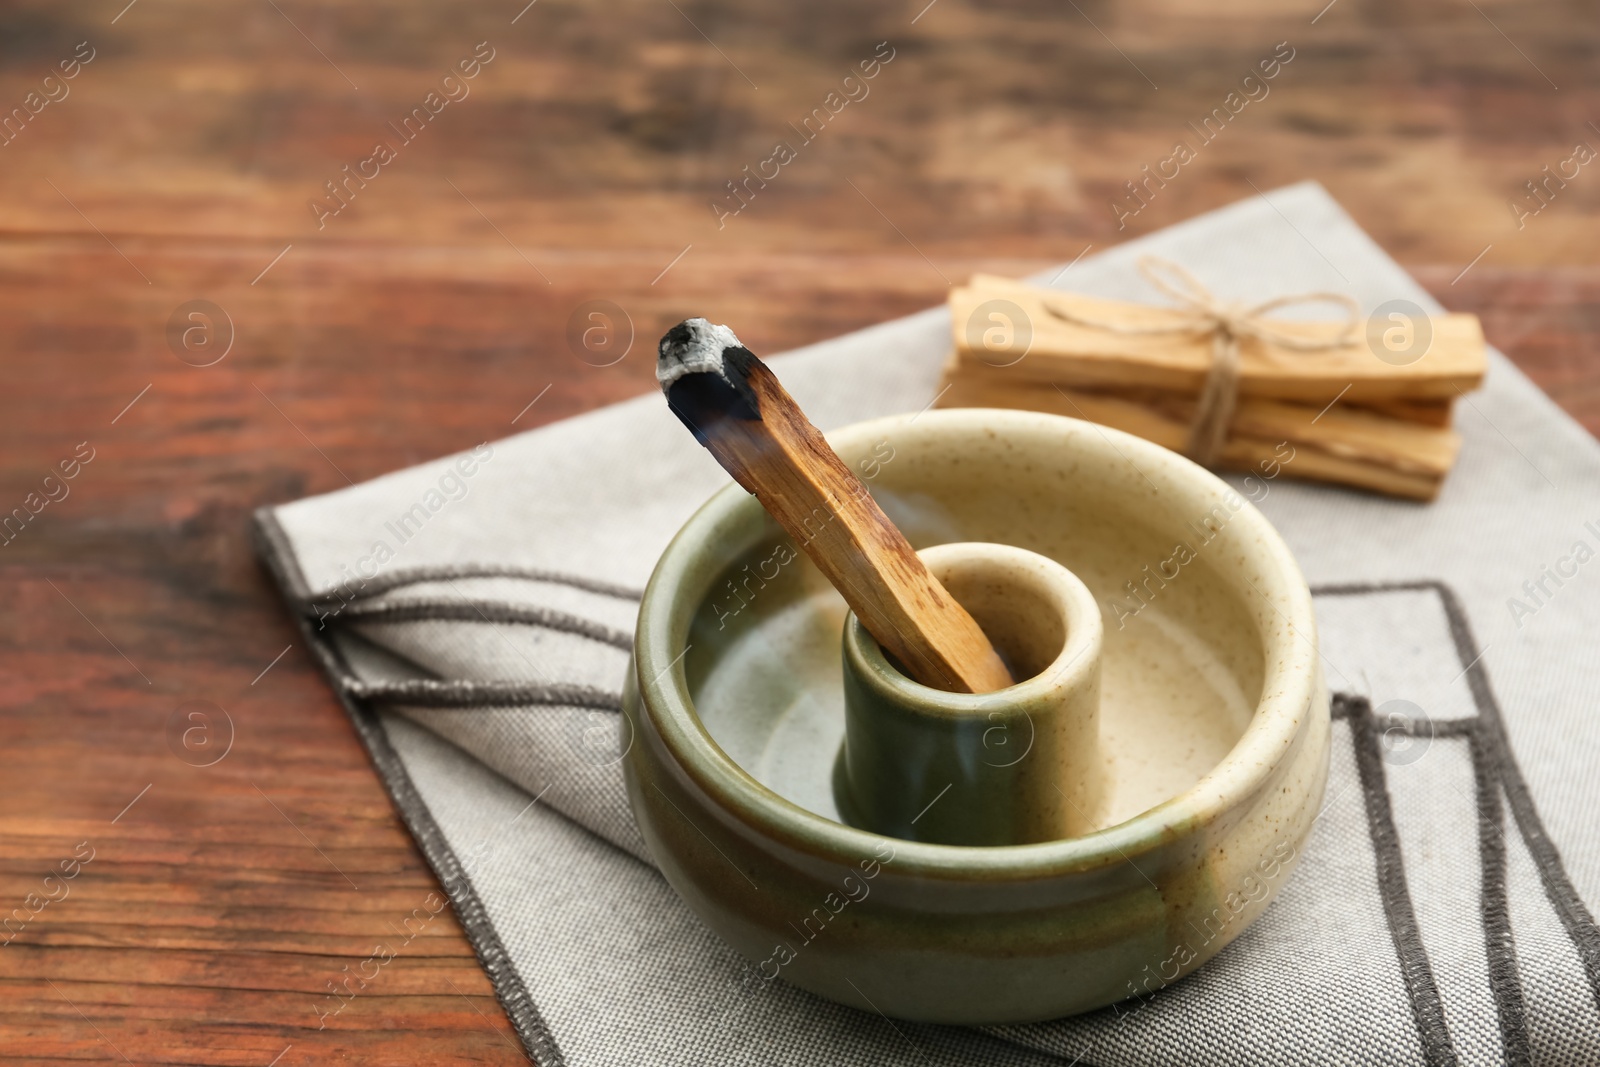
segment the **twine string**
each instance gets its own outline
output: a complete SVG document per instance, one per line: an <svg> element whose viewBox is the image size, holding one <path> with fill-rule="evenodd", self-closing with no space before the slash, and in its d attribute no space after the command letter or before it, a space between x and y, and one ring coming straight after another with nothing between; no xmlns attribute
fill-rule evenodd
<svg viewBox="0 0 1600 1067"><path fill-rule="evenodd" d="M1183 314L1169 325L1151 325L1096 319L1047 300L1043 305L1051 315L1074 324L1123 336L1208 335L1212 338L1212 357L1200 390L1184 453L1206 467L1214 464L1228 435L1238 400L1240 380L1240 341L1251 338L1261 343L1269 359L1274 357L1274 349L1300 353L1328 352L1352 344L1360 320L1358 303L1348 294L1318 291L1281 296L1255 305L1222 301L1185 267L1163 257L1145 256L1138 260L1139 273L1154 287L1175 301ZM1342 330L1332 339L1312 339L1289 332L1265 315L1285 307L1309 303L1332 303L1345 308L1346 316Z"/></svg>

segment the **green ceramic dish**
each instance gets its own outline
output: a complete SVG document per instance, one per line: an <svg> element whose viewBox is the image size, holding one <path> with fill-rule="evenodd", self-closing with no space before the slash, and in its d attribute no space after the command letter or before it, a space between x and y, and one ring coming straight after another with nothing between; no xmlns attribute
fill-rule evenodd
<svg viewBox="0 0 1600 1067"><path fill-rule="evenodd" d="M635 735L625 763L631 804L655 860L681 897L767 980L781 979L838 1001L908 1019L953 1023L1005 1023L1069 1015L1155 989L1204 963L1258 916L1286 879L1318 809L1328 768L1328 698L1318 665L1311 597L1287 548L1261 515L1215 476L1159 446L1084 422L1026 412L959 409L848 426L828 438L916 546L991 541L1033 550L1069 568L1094 595L1103 616L1099 732L1102 785L1092 832L1066 840L988 848L905 841L844 825L834 805L831 772L845 728L839 642L846 612L839 598L751 497L734 485L714 496L663 553L643 599L624 705Z"/></svg>

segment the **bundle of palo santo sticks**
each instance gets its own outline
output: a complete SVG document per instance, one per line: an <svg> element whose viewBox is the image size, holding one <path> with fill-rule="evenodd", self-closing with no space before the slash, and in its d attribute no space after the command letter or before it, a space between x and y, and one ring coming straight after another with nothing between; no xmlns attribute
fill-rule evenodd
<svg viewBox="0 0 1600 1067"><path fill-rule="evenodd" d="M1159 262L1186 280L1181 294L1140 268L1169 294L1183 296L1180 306L1165 307L1101 299L980 275L950 293L956 347L941 381L940 407L998 407L1031 409L1077 417L1138 435L1213 466L1242 470L1266 469L1422 500L1434 499L1460 448L1460 438L1450 427L1454 399L1481 384L1487 360L1478 318L1462 313L1374 326L1401 330L1398 349L1382 359L1353 314L1343 323L1240 316L1315 297L1348 301L1347 297L1314 294L1275 301L1249 312L1223 308L1182 268ZM1197 409L1214 407L1215 375L1223 341L1233 344L1223 388L1230 393L1211 448L1195 448Z"/></svg>

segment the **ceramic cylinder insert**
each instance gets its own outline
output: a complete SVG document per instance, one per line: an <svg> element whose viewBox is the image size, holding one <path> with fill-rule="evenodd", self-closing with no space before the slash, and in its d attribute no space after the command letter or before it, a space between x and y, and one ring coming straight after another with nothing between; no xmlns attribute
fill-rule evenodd
<svg viewBox="0 0 1600 1067"><path fill-rule="evenodd" d="M918 553L933 574L976 619L1021 683L987 694L946 693L914 682L851 615L843 636L846 731L834 772L834 795L842 816L852 825L897 838L951 845L999 846L1065 839L1095 830L1100 807L1099 690L1102 625L1099 608L1085 584L1059 563L1024 549L992 543L959 543L932 547Z"/></svg>

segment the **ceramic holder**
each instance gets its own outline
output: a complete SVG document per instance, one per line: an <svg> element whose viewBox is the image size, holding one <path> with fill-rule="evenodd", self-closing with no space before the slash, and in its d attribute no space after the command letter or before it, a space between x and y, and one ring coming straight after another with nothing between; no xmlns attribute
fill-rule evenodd
<svg viewBox="0 0 1600 1067"><path fill-rule="evenodd" d="M1036 843L1078 836L1094 828L1100 800L1099 683L1103 630L1099 609L1089 589L1064 566L1037 553L992 542L937 545L918 553L935 576L974 617L1020 682L986 694L944 692L915 682L898 667L852 613L845 622L843 638L845 736L834 771L834 797L846 823L900 839L952 845L988 846Z"/></svg>
<svg viewBox="0 0 1600 1067"><path fill-rule="evenodd" d="M1101 813L1091 833L1033 844L972 847L900 839L841 822L832 787L844 723L839 635L847 613L840 598L743 487L730 483L687 522L662 555L643 597L622 701L630 733L622 769L639 831L662 875L703 924L750 963L742 981L785 983L890 1019L991 1026L1062 1017L1128 999L1128 1011L1213 957L1253 923L1285 883L1323 806L1330 738L1329 697L1320 671L1312 597L1287 547L1263 516L1217 476L1151 443L1098 425L1032 412L956 408L898 416L834 430L828 439L916 546L1001 541L1067 564L1097 597L1105 625L1100 658ZM1177 579L1161 567L1180 542L1193 548ZM947 793L916 826L952 801Z"/></svg>

